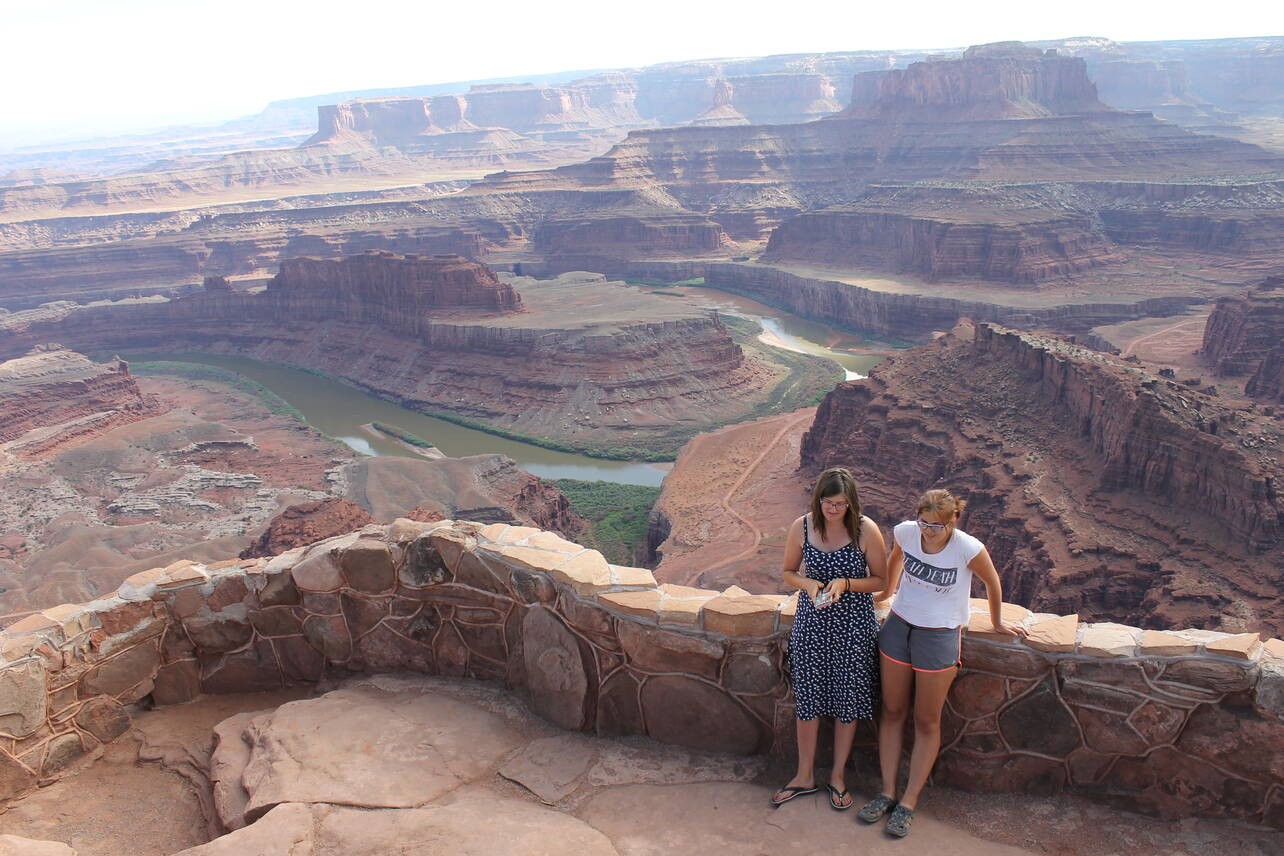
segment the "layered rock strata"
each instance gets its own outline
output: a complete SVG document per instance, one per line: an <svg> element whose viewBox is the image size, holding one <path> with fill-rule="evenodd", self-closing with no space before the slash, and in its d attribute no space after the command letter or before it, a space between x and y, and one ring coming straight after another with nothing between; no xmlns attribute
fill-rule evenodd
<svg viewBox="0 0 1284 856"><path fill-rule="evenodd" d="M779 370L745 357L715 314L682 306L594 277L574 276L543 283L525 281L522 296L484 267L455 257L426 259L376 254L339 262L290 262L262 293L209 291L175 300L143 301L0 316L0 354L11 354L31 343L59 339L92 349L201 350L239 354L317 369L416 409L446 411L528 434L553 436L588 445L675 451L696 426L749 413L779 378Z"/></svg>
<svg viewBox="0 0 1284 856"><path fill-rule="evenodd" d="M25 457L42 456L77 439L83 440L102 433L113 427L144 418L154 412L154 405L143 396L124 361L107 364L94 363L79 353L53 346L37 349L26 355L0 363L0 447Z"/></svg>
<svg viewBox="0 0 1284 856"><path fill-rule="evenodd" d="M1055 50L1043 51L1014 41L969 47L959 58L913 63L906 68L863 73L854 80L852 103L843 116L910 118L932 121L943 119L1019 119L1083 113L1104 112L1110 109L1098 100L1096 87L1089 80L1084 59L1058 55Z"/></svg>
<svg viewBox="0 0 1284 856"><path fill-rule="evenodd" d="M0 305L11 310L32 308L55 297L86 302L147 294L170 294L194 289L204 276L267 276L291 258L302 256L342 258L374 250L422 255L455 254L475 259L482 254L483 236L472 228L420 222L405 223L407 212L401 205L383 207L381 223L353 225L350 212L332 209L323 221L313 217L320 212L243 216L233 215L181 225L181 230L142 228L143 235L126 238L85 236L68 241L74 246L39 249L21 249L0 253ZM492 232L490 239L503 242L504 234Z"/></svg>
<svg viewBox="0 0 1284 856"><path fill-rule="evenodd" d="M584 529L587 523L572 511L568 498L560 491L517 466L512 459L501 455L489 454L427 461L388 457L369 458L357 461L347 475L348 486L345 496L370 512L377 521L387 521L403 516L417 520L468 519L484 523L504 523L536 527L556 532L566 538L576 538Z"/></svg>
<svg viewBox="0 0 1284 856"><path fill-rule="evenodd" d="M1199 297L1175 296L1140 298L1129 301L1079 301L1040 307L1007 305L995 299L983 300L879 290L837 280L801 275L769 265L725 262L712 262L701 266L708 286L747 296L813 319L854 329L922 341L935 332L951 329L961 318L998 322L1012 327L1050 329L1073 333L1086 332L1097 326L1154 315L1171 315L1202 301Z"/></svg>
<svg viewBox="0 0 1284 856"><path fill-rule="evenodd" d="M133 576L111 597L34 614L0 633L0 725L9 739L0 745L1 797L13 798L84 763L130 728L130 705L144 699L166 706L209 693L265 690L320 681L327 675L405 671L500 680L549 722L567 731L648 735L661 741L716 751L792 753L793 710L783 666L793 598L656 585L649 571L610 565L597 553L537 529L446 521L430 524L399 520L263 559L205 565L184 561ZM1004 607L1031 632L1022 642L993 635L978 600L964 647L965 668L947 703L938 776L958 786L1048 794L1074 788L1171 817L1198 814L1235 817L1279 827L1284 823L1284 781L1269 761L1284 732L1284 643L1257 636L1188 631L1160 633ZM272 807L276 781L229 776L221 808L250 822ZM272 717L300 717L326 728L310 711L342 715L342 692L317 708L282 707ZM220 767L232 773L242 760Z"/></svg>
<svg viewBox="0 0 1284 856"><path fill-rule="evenodd" d="M340 535L375 522L367 511L352 501L337 497L288 506L270 520L264 530L252 544L241 552L239 558L246 559L275 556L288 550Z"/></svg>
<svg viewBox="0 0 1284 856"><path fill-rule="evenodd" d="M1121 260L1121 256L1087 217L1048 212L1013 213L990 210L973 213L905 213L855 209L825 209L788 219L772 232L763 259L837 263L845 266L917 274L933 282L946 278L967 277L996 282L1027 283L1066 277Z"/></svg>
<svg viewBox="0 0 1284 856"><path fill-rule="evenodd" d="M892 522L908 515L918 494L931 487L948 486L971 500L963 526L988 544L1010 598L1037 610L1071 611L1155 627L1204 626L1279 632L1284 626L1284 602L1273 579L1284 555L1284 508L1275 488L1282 476L1279 449L1284 440L1277 419L1224 403L1207 389L1174 383L1127 362L1044 336L1019 333L985 324L960 328L930 344L887 360L866 380L842 384L824 400L802 447L802 462L809 470L838 465L854 467L875 517Z"/></svg>
<svg viewBox="0 0 1284 856"><path fill-rule="evenodd" d="M1175 176L1269 173L1280 168L1281 156L1239 142L1195 134L1145 115L1114 110L1097 101L1082 60L1005 47L993 52L984 48L960 59L915 63L906 69L880 74L870 104L856 104L841 116L810 123L764 127L680 128L634 132L606 154L582 164L541 172L490 176L479 188L529 189L545 187L624 187L656 183L680 201L705 201L718 195L739 202L767 191L814 206L850 198L871 181L948 179L995 180L1171 179Z"/></svg>
<svg viewBox="0 0 1284 856"><path fill-rule="evenodd" d="M1201 356L1213 366L1218 375L1250 375L1246 389L1249 395L1277 401L1282 397L1281 368L1284 364L1284 277L1272 277L1238 295L1219 299L1205 327Z"/></svg>
<svg viewBox="0 0 1284 856"><path fill-rule="evenodd" d="M301 258L287 260L268 288L276 299L274 309L278 321L290 317L301 320L329 320L337 318L384 327L411 336L421 335L420 320L430 313L472 309L495 314L521 311L521 298L509 283L502 283L490 268L456 255L400 256L390 252L373 252L350 257L339 261Z"/></svg>

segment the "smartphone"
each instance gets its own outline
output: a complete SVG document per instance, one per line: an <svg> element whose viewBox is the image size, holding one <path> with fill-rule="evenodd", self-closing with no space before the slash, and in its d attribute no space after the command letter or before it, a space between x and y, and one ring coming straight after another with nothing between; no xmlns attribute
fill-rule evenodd
<svg viewBox="0 0 1284 856"><path fill-rule="evenodd" d="M828 589L822 589L813 600L814 607L818 609L823 608L831 604L833 601L832 591Z"/></svg>

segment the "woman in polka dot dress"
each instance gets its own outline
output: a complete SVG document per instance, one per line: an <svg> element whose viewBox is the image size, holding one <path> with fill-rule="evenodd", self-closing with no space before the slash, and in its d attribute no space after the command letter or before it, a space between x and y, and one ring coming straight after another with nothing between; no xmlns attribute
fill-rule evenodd
<svg viewBox="0 0 1284 856"><path fill-rule="evenodd" d="M885 543L877 524L862 515L854 479L845 468L832 468L822 472L814 488L810 513L798 518L791 526L786 539L783 577L786 583L801 590L790 640L790 671L795 699L797 723L798 765L795 777L771 797L777 807L799 795L816 791L814 767L820 716L835 718L834 754L828 787L832 807L840 811L851 807L853 801L845 786L845 768L853 743L857 720L874 720L879 682L877 643L879 627L873 610L872 593L882 591L885 579Z"/></svg>

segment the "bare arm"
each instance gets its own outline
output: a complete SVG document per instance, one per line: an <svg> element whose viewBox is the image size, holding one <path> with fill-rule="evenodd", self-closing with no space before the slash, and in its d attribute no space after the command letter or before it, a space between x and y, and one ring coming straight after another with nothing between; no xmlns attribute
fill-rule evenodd
<svg viewBox="0 0 1284 856"><path fill-rule="evenodd" d="M904 560L904 555L900 545L894 542L886 564L886 584L880 595L876 595L875 599L880 602L888 602L895 596L903 570Z"/></svg>
<svg viewBox="0 0 1284 856"><path fill-rule="evenodd" d="M810 579L799 572L803 554L803 518L798 518L790 527L787 534L785 546L782 578L787 586L802 590L810 597L814 599L821 589L821 584L818 580Z"/></svg>
<svg viewBox="0 0 1284 856"><path fill-rule="evenodd" d="M992 626L998 632L1024 637L1028 632L1021 623L1003 619L1001 615L1002 599L1002 584L987 549L983 548L968 564L969 569L985 584Z"/></svg>

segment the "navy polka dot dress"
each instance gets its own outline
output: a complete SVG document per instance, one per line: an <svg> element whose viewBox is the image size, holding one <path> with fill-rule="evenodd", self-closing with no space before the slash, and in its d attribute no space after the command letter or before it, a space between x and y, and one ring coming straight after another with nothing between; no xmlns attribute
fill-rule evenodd
<svg viewBox="0 0 1284 856"><path fill-rule="evenodd" d="M790 638L789 663L798 720L810 720L820 716L830 716L846 724L858 719L872 720L875 715L879 684L877 649L878 624L874 613L872 593L847 592L829 606L817 610L806 593L801 591ZM849 544L827 553L810 543L808 532L809 518L804 518L804 575L825 584L838 577L863 578L868 576L866 555L858 545Z"/></svg>

